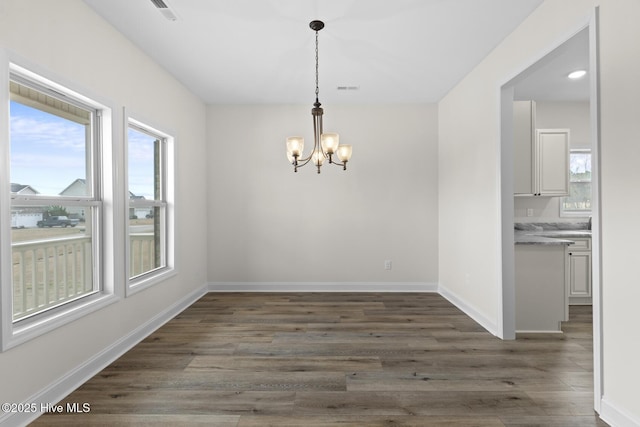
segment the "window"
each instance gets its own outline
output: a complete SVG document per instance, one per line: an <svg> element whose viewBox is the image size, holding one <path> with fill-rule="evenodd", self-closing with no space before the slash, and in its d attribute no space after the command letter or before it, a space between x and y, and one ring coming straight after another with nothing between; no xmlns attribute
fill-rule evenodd
<svg viewBox="0 0 640 427"><path fill-rule="evenodd" d="M12 326L3 331L3 349L72 319L66 314L85 312L101 304L105 297L113 295L113 288L104 286L104 265L105 241L102 230L104 216L103 165L103 137L102 130L105 107L46 79L14 65L10 65L8 92L9 104L9 148L2 153L8 157L9 171L2 172L3 194L8 196L10 209L0 212L3 226L2 237L2 254L2 322ZM5 219L10 213L10 222Z"/></svg>
<svg viewBox="0 0 640 427"><path fill-rule="evenodd" d="M127 144L128 220L128 253L127 260L129 284L129 290L141 289L154 282L158 277L172 270L172 252L169 244L172 227L172 212L170 203L172 192L171 155L172 137L133 119L128 120Z"/></svg>
<svg viewBox="0 0 640 427"><path fill-rule="evenodd" d="M570 173L569 196L563 198L560 207L562 216L591 216L591 197L592 193L591 178L591 150L587 149L574 149L570 151Z"/></svg>

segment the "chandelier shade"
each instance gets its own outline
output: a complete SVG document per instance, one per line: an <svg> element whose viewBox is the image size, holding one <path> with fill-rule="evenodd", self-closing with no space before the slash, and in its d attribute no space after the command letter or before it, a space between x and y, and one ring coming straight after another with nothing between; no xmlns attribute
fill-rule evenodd
<svg viewBox="0 0 640 427"><path fill-rule="evenodd" d="M315 90L315 101L311 111L313 119L314 139L314 144L311 153L307 157L303 156L304 142L304 138L299 136L291 136L286 139L287 159L294 167L294 172L297 172L299 167L304 166L310 162L314 165L316 165L318 175L325 160L330 164L342 166L345 171L347 163L351 158L352 152L352 145L341 145L339 142L339 135L336 133L323 132L323 109L319 101L318 44L318 32L325 26L322 21L314 20L309 25L312 30L315 31L315 81L316 85ZM335 160L334 155L337 155L338 161Z"/></svg>
<svg viewBox="0 0 640 427"><path fill-rule="evenodd" d="M352 146L350 145L339 145L337 153L339 160L345 163L351 158L352 152ZM345 164L345 168L346 170L346 166Z"/></svg>
<svg viewBox="0 0 640 427"><path fill-rule="evenodd" d="M294 156L301 156L304 146L304 138L299 136L287 137L287 152Z"/></svg>

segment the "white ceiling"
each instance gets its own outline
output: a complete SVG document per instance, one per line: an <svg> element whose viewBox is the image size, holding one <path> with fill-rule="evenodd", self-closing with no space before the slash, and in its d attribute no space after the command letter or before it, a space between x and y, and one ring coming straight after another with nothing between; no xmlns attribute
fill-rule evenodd
<svg viewBox="0 0 640 427"><path fill-rule="evenodd" d="M314 33L307 24L314 19L324 20L326 27L319 34L320 80L320 101L324 103L392 103L437 102L528 16L544 0L163 0L178 19L174 21L167 20L150 0L83 0L92 8L206 102L211 104L296 103L313 103L315 94ZM359 90L339 91L337 86L356 86Z"/></svg>
<svg viewBox="0 0 640 427"><path fill-rule="evenodd" d="M589 34L588 29L584 29L562 44L522 73L515 81L514 90L514 97L518 100L559 101L585 101L589 99L589 75L577 80L571 80L567 77L569 73L579 70L589 71Z"/></svg>

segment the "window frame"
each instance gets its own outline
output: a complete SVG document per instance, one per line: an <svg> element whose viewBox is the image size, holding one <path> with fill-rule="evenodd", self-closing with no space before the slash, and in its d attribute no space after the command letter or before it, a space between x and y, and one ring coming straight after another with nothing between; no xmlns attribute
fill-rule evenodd
<svg viewBox="0 0 640 427"><path fill-rule="evenodd" d="M141 120L139 115L129 113L125 107L124 114L124 155L125 161L124 186L127 194L124 213L125 221L125 262L126 296L130 296L159 283L176 274L174 243L175 229L175 204L174 200L175 178L175 138L171 132L163 129L146 119ZM160 185L161 191L160 200L132 200L129 196L129 139L128 134L130 128L161 140ZM131 250L130 225L131 221L129 213L131 208L137 207L157 207L164 210L165 215L161 220L161 240L163 265L131 277Z"/></svg>
<svg viewBox="0 0 640 427"><path fill-rule="evenodd" d="M587 218L592 216L592 210L577 211L567 210L564 209L564 202L566 197L561 197L559 205L559 217L576 218ZM588 153L593 161L593 153L591 148L586 147L584 148L571 148L569 154L569 162L572 153ZM569 171L569 193L571 190L571 182L581 182L593 184L592 179L588 180L572 181L571 178L571 174Z"/></svg>
<svg viewBox="0 0 640 427"><path fill-rule="evenodd" d="M14 321L13 316L13 289L12 268L0 268L0 335L0 350L5 351L102 308L119 300L114 284L115 273L113 259L114 240L106 231L109 223L113 223L113 199L114 189L112 168L113 164L112 141L112 106L77 85L25 61L14 57L0 49L0 79L2 86L0 90L0 142L0 181L7 184L0 187L0 266L12 266L11 209L15 206L49 205L54 200L67 206L92 206L92 261L93 289L91 293ZM43 90L66 102L94 110L96 114L90 145L92 191L90 195L69 197L48 195L12 195L9 187L11 159L10 140L10 81L18 81L39 91Z"/></svg>

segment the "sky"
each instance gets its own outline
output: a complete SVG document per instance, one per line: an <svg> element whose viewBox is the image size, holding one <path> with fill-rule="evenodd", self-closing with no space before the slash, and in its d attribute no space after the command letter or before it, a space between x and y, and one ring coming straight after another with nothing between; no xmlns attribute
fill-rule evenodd
<svg viewBox="0 0 640 427"><path fill-rule="evenodd" d="M154 146L155 138L134 129L129 128L128 134L129 170L128 180L129 184L129 190L137 196L143 196L147 199L154 199Z"/></svg>
<svg viewBox="0 0 640 427"><path fill-rule="evenodd" d="M10 124L11 140L11 163L10 178L11 182L30 186L43 195L58 195L78 178L87 179L86 158L87 151L84 126L74 122L13 101L10 104L11 120ZM155 138L137 131L130 129L128 134L129 150L129 189L136 195L142 195L149 199L153 199L153 143Z"/></svg>

